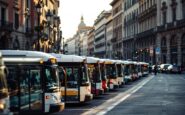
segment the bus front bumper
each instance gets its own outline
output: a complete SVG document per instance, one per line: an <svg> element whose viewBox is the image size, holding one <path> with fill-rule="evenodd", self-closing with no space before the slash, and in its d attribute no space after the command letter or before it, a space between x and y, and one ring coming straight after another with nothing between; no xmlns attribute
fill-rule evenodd
<svg viewBox="0 0 185 115"><path fill-rule="evenodd" d="M56 112L63 111L65 107L65 104L63 102L56 104L52 104L51 103L49 112L52 113Z"/></svg>
<svg viewBox="0 0 185 115"><path fill-rule="evenodd" d="M85 96L85 102L90 101L93 99L93 95L92 94L88 94L86 95Z"/></svg>

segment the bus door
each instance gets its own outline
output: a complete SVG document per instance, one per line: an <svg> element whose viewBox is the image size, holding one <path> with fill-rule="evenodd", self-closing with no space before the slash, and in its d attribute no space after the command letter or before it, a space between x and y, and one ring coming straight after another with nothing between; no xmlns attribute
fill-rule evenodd
<svg viewBox="0 0 185 115"><path fill-rule="evenodd" d="M130 66L129 64L125 64L124 67L124 81L127 83L131 81L132 81L131 75L131 71Z"/></svg>
<svg viewBox="0 0 185 115"><path fill-rule="evenodd" d="M102 89L103 87L104 91L108 91L108 89L107 82L108 82L106 74L105 64L103 63L101 63L100 66L101 75L102 83Z"/></svg>
<svg viewBox="0 0 185 115"><path fill-rule="evenodd" d="M12 111L19 111L25 113L23 112L34 111L39 111L37 112L43 111L43 96L41 80L41 68L38 66L26 66L20 65L22 66L12 66L8 67L9 69L8 83L10 95L10 107Z"/></svg>
<svg viewBox="0 0 185 115"><path fill-rule="evenodd" d="M114 64L107 64L106 67L107 77L109 81L108 82L109 89L113 89L118 88L117 74L116 65Z"/></svg>
<svg viewBox="0 0 185 115"><path fill-rule="evenodd" d="M123 84L123 78L122 65L120 64L116 64L117 66L118 78L118 82L119 86L122 86Z"/></svg>
<svg viewBox="0 0 185 115"><path fill-rule="evenodd" d="M66 79L64 83L65 83L65 87L62 88L62 94L64 97L65 102L68 103L79 102L80 100L80 92L79 77L79 67L74 67L70 66L72 67L64 67L64 69L66 73Z"/></svg>
<svg viewBox="0 0 185 115"><path fill-rule="evenodd" d="M89 64L88 67L89 71L89 75L91 82L92 86L91 84L92 88L90 89L92 89L92 93L96 95L102 94L103 92L102 85L101 80L102 82L101 78L100 67L98 63L96 64Z"/></svg>

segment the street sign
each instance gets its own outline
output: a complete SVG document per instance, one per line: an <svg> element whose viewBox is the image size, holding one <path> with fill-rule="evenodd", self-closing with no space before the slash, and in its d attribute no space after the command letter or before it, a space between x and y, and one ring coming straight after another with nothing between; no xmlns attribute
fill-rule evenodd
<svg viewBox="0 0 185 115"><path fill-rule="evenodd" d="M150 56L153 56L153 52L154 54L153 50L153 46L150 46Z"/></svg>
<svg viewBox="0 0 185 115"><path fill-rule="evenodd" d="M160 48L158 46L155 50L155 52L156 54L160 54Z"/></svg>

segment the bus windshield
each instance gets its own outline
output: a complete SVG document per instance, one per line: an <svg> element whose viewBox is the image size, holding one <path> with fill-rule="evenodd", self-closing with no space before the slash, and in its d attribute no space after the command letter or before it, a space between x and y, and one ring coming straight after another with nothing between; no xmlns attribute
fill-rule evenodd
<svg viewBox="0 0 185 115"><path fill-rule="evenodd" d="M122 69L121 64L117 64L118 76L121 77L122 77Z"/></svg>
<svg viewBox="0 0 185 115"><path fill-rule="evenodd" d="M89 76L94 84L96 82L101 82L100 68L98 64L91 64L93 65L89 65L89 69L90 75Z"/></svg>
<svg viewBox="0 0 185 115"><path fill-rule="evenodd" d="M149 70L147 65L143 65L143 72L147 72Z"/></svg>
<svg viewBox="0 0 185 115"><path fill-rule="evenodd" d="M81 67L75 66L77 67L70 66L72 67L68 66L70 67L64 67L64 68L66 72L67 80L67 87L70 88L77 88L78 84L78 80L80 80L81 83L88 82L87 69L86 71L87 68L85 66ZM65 78L61 78L61 77L60 75L60 79L63 79Z"/></svg>
<svg viewBox="0 0 185 115"><path fill-rule="evenodd" d="M111 78L115 78L116 76L116 69L114 64L110 64L112 65L107 65L106 68L107 76Z"/></svg>
<svg viewBox="0 0 185 115"><path fill-rule="evenodd" d="M57 67L54 67L46 66L44 71L46 78L45 76L46 89L46 93L47 91L50 92L58 92L59 90L59 76Z"/></svg>
<svg viewBox="0 0 185 115"><path fill-rule="evenodd" d="M125 75L129 75L130 71L130 65L125 65L124 72Z"/></svg>
<svg viewBox="0 0 185 115"><path fill-rule="evenodd" d="M104 65L100 65L101 74L102 78L102 80L106 80L106 73Z"/></svg>

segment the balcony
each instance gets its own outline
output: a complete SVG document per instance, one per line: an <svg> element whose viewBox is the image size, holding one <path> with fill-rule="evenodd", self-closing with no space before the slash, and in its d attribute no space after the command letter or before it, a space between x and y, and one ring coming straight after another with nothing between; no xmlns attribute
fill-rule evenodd
<svg viewBox="0 0 185 115"><path fill-rule="evenodd" d="M27 27L25 31L25 35L28 36L26 37L33 36L33 29L32 29L28 27Z"/></svg>
<svg viewBox="0 0 185 115"><path fill-rule="evenodd" d="M6 5L7 6L8 5L8 1L6 0L0 0L0 4Z"/></svg>
<svg viewBox="0 0 185 115"><path fill-rule="evenodd" d="M13 23L8 22L3 20L0 20L0 31L5 31L12 32L13 30Z"/></svg>
<svg viewBox="0 0 185 115"><path fill-rule="evenodd" d="M158 32L162 32L165 31L166 27L165 29L165 25L160 25L162 26L158 26L157 29Z"/></svg>
<svg viewBox="0 0 185 115"><path fill-rule="evenodd" d="M169 30L171 30L179 28L185 27L185 19L181 19L183 20L180 20L168 23L162 25L157 27L157 32L161 32Z"/></svg>
<svg viewBox="0 0 185 115"><path fill-rule="evenodd" d="M14 0L14 8L18 10L19 8L19 1L18 0Z"/></svg>
<svg viewBox="0 0 185 115"><path fill-rule="evenodd" d="M138 19L140 22L144 20L149 18L150 17L155 16L157 13L157 5L156 4L152 6L139 14Z"/></svg>
<svg viewBox="0 0 185 115"><path fill-rule="evenodd" d="M177 27L184 27L185 25L185 19L184 19L177 21Z"/></svg>
<svg viewBox="0 0 185 115"><path fill-rule="evenodd" d="M152 29L144 31L144 32L138 34L137 37L137 38L141 38L150 36L155 35L155 32L153 27Z"/></svg>
<svg viewBox="0 0 185 115"><path fill-rule="evenodd" d="M111 40L112 43L115 43L117 41L117 37L113 37Z"/></svg>

